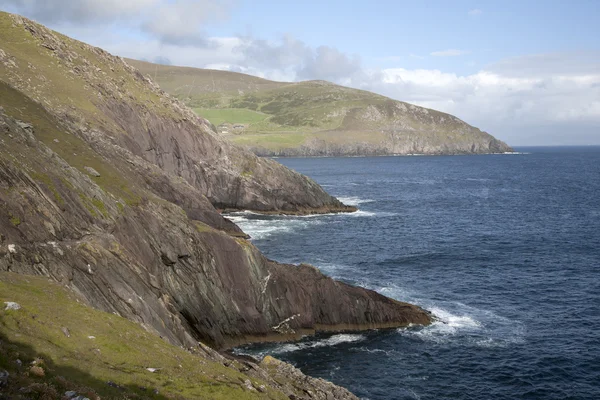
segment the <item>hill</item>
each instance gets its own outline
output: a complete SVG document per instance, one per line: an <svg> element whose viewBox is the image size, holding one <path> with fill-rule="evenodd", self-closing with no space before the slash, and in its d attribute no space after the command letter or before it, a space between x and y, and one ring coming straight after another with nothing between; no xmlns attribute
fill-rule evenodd
<svg viewBox="0 0 600 400"><path fill-rule="evenodd" d="M130 63L159 84L162 89L178 98L217 126L220 133L232 142L247 148L259 155L278 156L374 155L405 154L466 154L499 153L513 150L506 144L451 115L388 98L369 92L345 87L322 81L310 81L294 83L275 82L252 76L231 72L159 65L129 59Z"/></svg>
<svg viewBox="0 0 600 400"><path fill-rule="evenodd" d="M250 209L262 212L316 213L352 211L309 179L271 160L261 159L220 139L208 122L165 93L121 59L96 48L67 37L20 16L0 12L0 272L39 275L70 289L80 302L131 321L176 346L197 348L199 341L218 349L254 341L287 340L320 331L337 331L395 327L432 322L429 314L418 307L390 299L377 293L330 279L310 265L286 265L267 259L219 209ZM48 289L31 286L23 290L33 299ZM61 318L61 302L41 298ZM2 301L14 301L5 296L16 290L13 286L1 286ZM69 329L81 331L88 321ZM208 385L217 385L220 377L213 377ZM124 359L122 372L127 373L129 364ZM135 350L152 352L156 347ZM227 386L233 378L225 376Z"/></svg>

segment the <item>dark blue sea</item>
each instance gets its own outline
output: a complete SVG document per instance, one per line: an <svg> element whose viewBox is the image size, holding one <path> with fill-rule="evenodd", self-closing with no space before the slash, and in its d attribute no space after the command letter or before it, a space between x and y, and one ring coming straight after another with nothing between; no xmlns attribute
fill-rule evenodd
<svg viewBox="0 0 600 400"><path fill-rule="evenodd" d="M286 263L310 262L334 278L376 290L384 295L423 306L439 319L430 327L315 336L293 343L246 346L236 351L259 356L269 354L292 363L309 375L321 377L348 388L361 398L374 400L395 399L600 399L600 147L520 148L521 154L509 155L278 159L281 163L313 178L332 194L361 210L355 214L302 217L267 217L241 212L232 217L268 257Z"/></svg>

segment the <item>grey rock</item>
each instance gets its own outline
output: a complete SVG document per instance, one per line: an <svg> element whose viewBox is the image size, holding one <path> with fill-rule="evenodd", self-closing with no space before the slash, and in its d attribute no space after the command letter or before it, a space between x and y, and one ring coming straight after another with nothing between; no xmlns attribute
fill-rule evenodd
<svg viewBox="0 0 600 400"><path fill-rule="evenodd" d="M96 177L100 177L101 176L99 172L97 172L94 168L87 166L85 166L84 169L92 176Z"/></svg>
<svg viewBox="0 0 600 400"><path fill-rule="evenodd" d="M62 327L61 330L64 335L68 338L70 338L71 337L69 329L65 327Z"/></svg>
<svg viewBox="0 0 600 400"><path fill-rule="evenodd" d="M0 387L3 387L7 385L9 378L10 374L5 370L0 370Z"/></svg>
<svg viewBox="0 0 600 400"><path fill-rule="evenodd" d="M70 399L74 397L77 396L77 392L75 391L67 391L64 393L65 397L68 397L66 398Z"/></svg>
<svg viewBox="0 0 600 400"><path fill-rule="evenodd" d="M22 121L17 121L17 125L21 128L25 130L33 130L33 125L30 124Z"/></svg>
<svg viewBox="0 0 600 400"><path fill-rule="evenodd" d="M250 391L256 392L257 391L252 384L252 382L248 379L246 379L243 384L246 389Z"/></svg>
<svg viewBox="0 0 600 400"><path fill-rule="evenodd" d="M18 303L8 301L10 302L4 302L5 306L5 310L20 310L21 308L21 307Z"/></svg>

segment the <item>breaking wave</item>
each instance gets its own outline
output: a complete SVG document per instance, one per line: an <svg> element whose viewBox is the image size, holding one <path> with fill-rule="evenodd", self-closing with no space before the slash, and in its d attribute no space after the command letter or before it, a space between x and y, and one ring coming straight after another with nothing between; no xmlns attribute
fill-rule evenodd
<svg viewBox="0 0 600 400"><path fill-rule="evenodd" d="M347 205L353 206L357 206L361 204L374 202L376 200L370 199L363 199L359 197L355 196L350 196L346 197L342 196L338 196L337 199L343 203Z"/></svg>

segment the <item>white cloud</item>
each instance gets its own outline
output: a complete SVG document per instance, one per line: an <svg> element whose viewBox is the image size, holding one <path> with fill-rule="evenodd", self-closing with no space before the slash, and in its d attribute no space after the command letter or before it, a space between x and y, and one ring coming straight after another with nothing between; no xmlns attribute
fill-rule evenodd
<svg viewBox="0 0 600 400"><path fill-rule="evenodd" d="M469 16L475 17L480 15L484 13L483 12L481 9L471 9L468 13Z"/></svg>
<svg viewBox="0 0 600 400"><path fill-rule="evenodd" d="M471 53L468 51L456 49L449 49L445 50L432 52L430 54L431 56L440 57L451 57L465 55Z"/></svg>
<svg viewBox="0 0 600 400"><path fill-rule="evenodd" d="M82 23L87 22L106 20L112 20L116 18L124 18L131 17L143 12L149 8L156 6L160 0L105 0L101 1L93 0L4 0L5 6L13 6L18 12L45 23L56 23L77 21Z"/></svg>
<svg viewBox="0 0 600 400"><path fill-rule="evenodd" d="M434 70L409 70L398 68L374 72L375 79L364 83L353 82L353 85L378 92L390 97L453 114L469 123L491 132L511 143L522 144L553 144L600 143L600 65L596 63L596 73L575 74L565 70L554 75L546 74L547 65L537 66L541 73L535 73L535 66L530 66L531 74L516 76L495 71L496 65L471 75L460 75ZM522 132L539 131L541 127L546 127L545 134L554 135L551 143L542 136L523 139ZM572 132L587 131L586 135L578 136ZM524 60L514 58L515 65L519 65ZM573 54L564 54L564 58L572 58ZM566 132L571 132L571 136L560 136ZM501 65L505 68L509 62L503 61Z"/></svg>
<svg viewBox="0 0 600 400"><path fill-rule="evenodd" d="M96 31L106 30L118 21L117 28L143 32L164 43L188 45L203 47L210 44L205 41L203 26L208 23L222 20L227 17L235 0L3 0L4 4L10 9L46 24L51 24L56 28L63 26L70 27L90 28L92 24Z"/></svg>

